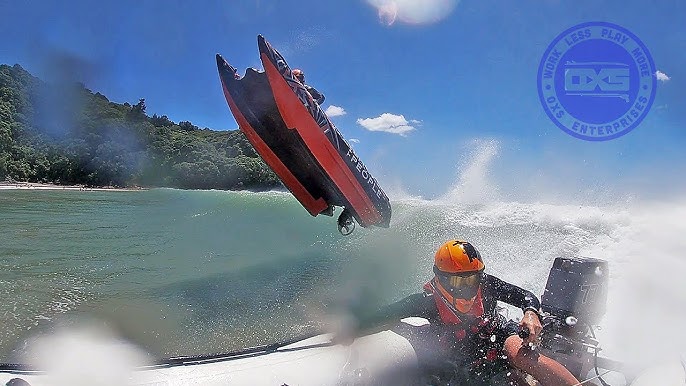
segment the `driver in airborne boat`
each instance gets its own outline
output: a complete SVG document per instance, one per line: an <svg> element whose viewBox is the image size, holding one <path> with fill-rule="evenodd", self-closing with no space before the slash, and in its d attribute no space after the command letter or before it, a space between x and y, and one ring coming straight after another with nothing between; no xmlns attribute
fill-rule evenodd
<svg viewBox="0 0 686 386"><path fill-rule="evenodd" d="M531 375L543 386L567 386L578 385L579 381L560 363L537 352L532 346L537 341L542 328L539 314L540 302L533 293L484 273L485 266L479 252L468 241L450 240L442 245L435 254L433 271L435 275L424 287L424 292L411 295L368 316L359 318L359 330L375 329L390 321L394 323L403 318L413 316L426 318L436 333L431 335L438 340L429 349L443 364L430 364L432 368L437 367L438 378L457 379L470 385L489 384L491 379L498 374L514 375L507 369L513 367ZM521 308L524 313L521 322L509 321L496 311L497 300ZM445 358L439 353L449 353Z"/></svg>
<svg viewBox="0 0 686 386"><path fill-rule="evenodd" d="M315 102L319 105L323 104L325 100L325 96L313 87L310 86L305 83L305 76L303 71L299 69L293 69L292 72L293 76L301 83L310 94Z"/></svg>

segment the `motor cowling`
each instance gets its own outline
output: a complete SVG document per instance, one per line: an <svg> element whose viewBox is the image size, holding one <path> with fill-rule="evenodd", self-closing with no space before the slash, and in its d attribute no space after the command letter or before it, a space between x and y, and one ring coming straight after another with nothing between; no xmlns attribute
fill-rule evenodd
<svg viewBox="0 0 686 386"><path fill-rule="evenodd" d="M584 257L574 258L556 258L550 271L544 293L542 297L542 311L563 319L572 316L587 325L597 325L605 314L608 289L609 276L608 263L599 259Z"/></svg>

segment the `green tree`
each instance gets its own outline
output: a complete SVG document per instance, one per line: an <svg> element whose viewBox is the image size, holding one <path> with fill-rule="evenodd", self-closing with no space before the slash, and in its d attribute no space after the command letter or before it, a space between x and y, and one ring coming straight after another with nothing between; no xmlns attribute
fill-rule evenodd
<svg viewBox="0 0 686 386"><path fill-rule="evenodd" d="M147 117L144 97L135 104L112 102L104 95L90 91L82 84L67 84L49 85L34 77L18 65L12 66L0 65L0 179L10 178L23 181L71 184L128 186L133 184L147 186L163 186L200 189L263 189L280 185L278 178L261 160L243 134L239 130L227 131L200 130L189 121L174 123L166 115Z"/></svg>

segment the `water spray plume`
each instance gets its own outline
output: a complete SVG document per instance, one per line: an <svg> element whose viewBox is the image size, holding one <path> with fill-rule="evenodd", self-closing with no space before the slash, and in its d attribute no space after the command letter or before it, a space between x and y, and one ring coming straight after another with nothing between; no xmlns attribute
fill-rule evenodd
<svg viewBox="0 0 686 386"><path fill-rule="evenodd" d="M490 182L489 177L490 168L493 161L499 153L499 142L492 140L475 140L468 149L463 149L464 153L464 157L459 161L461 165L457 167L457 179L456 183L447 194L441 197L440 201L447 203L473 204L493 201L498 198L498 190L496 186Z"/></svg>

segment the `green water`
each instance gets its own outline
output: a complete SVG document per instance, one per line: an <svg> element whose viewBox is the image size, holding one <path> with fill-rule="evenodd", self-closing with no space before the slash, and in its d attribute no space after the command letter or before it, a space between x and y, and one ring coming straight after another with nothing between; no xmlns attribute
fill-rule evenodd
<svg viewBox="0 0 686 386"><path fill-rule="evenodd" d="M225 351L294 337L324 328L331 312L339 306L350 302L366 289L357 279L365 277L367 282L376 282L370 271L374 263L365 256L378 238L391 235L389 230L372 231L360 228L347 239L337 233L334 218L320 216L313 219L289 194L210 191L186 191L162 189L136 192L0 191L0 214L2 229L0 254L0 362L18 358L27 339L60 326L89 320L109 325L156 356L190 355ZM413 284L398 279L395 284L387 285L386 298L395 297L401 285L410 291Z"/></svg>

